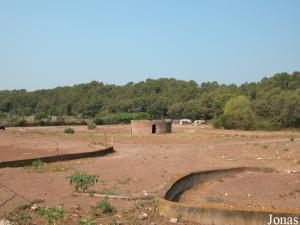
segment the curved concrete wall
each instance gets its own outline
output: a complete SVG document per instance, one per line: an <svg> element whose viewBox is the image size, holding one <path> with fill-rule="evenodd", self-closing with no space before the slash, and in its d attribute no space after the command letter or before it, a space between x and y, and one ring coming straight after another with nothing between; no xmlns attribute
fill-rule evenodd
<svg viewBox="0 0 300 225"><path fill-rule="evenodd" d="M160 197L158 204L159 214L168 217L175 217L179 216L184 220L196 222L207 225L266 225L269 221L269 215L271 214L278 217L300 217L300 210L287 210L261 209L242 208L219 206L211 206L205 205L196 207L191 205L183 204L177 202L183 192L195 186L210 180L246 171L254 171L266 173L275 171L269 168L239 167L239 168L220 169L207 171L201 171L188 174L177 179L165 188L165 193L161 199Z"/></svg>
<svg viewBox="0 0 300 225"><path fill-rule="evenodd" d="M154 122L153 120L153 124L157 125L156 126L156 133L160 133L158 134L165 133L171 133L172 127L172 122L167 122L159 120L155 120Z"/></svg>
<svg viewBox="0 0 300 225"><path fill-rule="evenodd" d="M167 133L171 133L172 127L172 122L168 122L161 120L152 120L154 121L148 120L131 120L131 133L136 134L147 134L156 133L160 134ZM153 130L153 125L154 127L154 133Z"/></svg>
<svg viewBox="0 0 300 225"><path fill-rule="evenodd" d="M131 120L131 132L135 134L141 134L139 133L147 134L151 134L152 132L152 121L148 120Z"/></svg>
<svg viewBox="0 0 300 225"><path fill-rule="evenodd" d="M0 161L0 168L13 167L20 167L32 165L33 161L38 160L38 159L45 163L49 163L59 161L64 161L78 159L96 157L104 156L107 154L113 153L115 151L114 150L113 146L103 149L94 151L75 153L63 154L44 157L35 158L19 160L7 161Z"/></svg>

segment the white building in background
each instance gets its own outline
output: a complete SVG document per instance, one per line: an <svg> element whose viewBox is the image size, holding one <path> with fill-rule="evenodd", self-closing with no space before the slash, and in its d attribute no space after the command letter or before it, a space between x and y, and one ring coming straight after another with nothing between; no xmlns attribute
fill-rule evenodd
<svg viewBox="0 0 300 225"><path fill-rule="evenodd" d="M180 125L192 124L192 120L190 119L180 119Z"/></svg>
<svg viewBox="0 0 300 225"><path fill-rule="evenodd" d="M195 120L194 123L194 125L203 125L207 122L204 120Z"/></svg>

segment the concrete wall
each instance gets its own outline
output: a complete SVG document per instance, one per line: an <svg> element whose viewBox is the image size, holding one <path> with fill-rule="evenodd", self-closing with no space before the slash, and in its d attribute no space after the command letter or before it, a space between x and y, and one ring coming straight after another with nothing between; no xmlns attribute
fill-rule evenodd
<svg viewBox="0 0 300 225"><path fill-rule="evenodd" d="M161 134L164 133L171 133L172 127L172 122L168 122L161 120L152 120L154 121L148 120L131 120L131 132L134 134L151 134L152 132L152 126L155 125L155 133Z"/></svg>
<svg viewBox="0 0 300 225"><path fill-rule="evenodd" d="M210 180L215 179L245 171L256 171L266 173L275 171L269 168L261 168L241 167L239 168L220 169L216 170L194 172L178 178L165 187L165 193L161 199L160 197L158 204L159 214L168 217L177 217L179 216L184 220L196 222L207 225L265 225L269 220L269 215L272 214L279 217L300 217L300 210L284 210L262 209L241 208L221 206L211 206L205 205L197 207L177 202L183 192L195 186Z"/></svg>
<svg viewBox="0 0 300 225"><path fill-rule="evenodd" d="M85 158L96 157L103 156L107 154L115 152L113 147L107 147L107 148L95 151L76 153L64 154L56 156L51 156L43 157L28 159L21 160L5 161L0 162L0 168L11 167L20 167L32 165L33 161L37 160L39 159L45 163L49 163L58 161L62 161L78 159Z"/></svg>
<svg viewBox="0 0 300 225"><path fill-rule="evenodd" d="M165 133L171 133L172 129L172 122L167 122L160 120L156 120L152 122L154 123L153 124L157 125L156 126L156 133L160 134Z"/></svg>
<svg viewBox="0 0 300 225"><path fill-rule="evenodd" d="M131 120L131 132L134 134L151 134L152 132L152 121L150 120Z"/></svg>

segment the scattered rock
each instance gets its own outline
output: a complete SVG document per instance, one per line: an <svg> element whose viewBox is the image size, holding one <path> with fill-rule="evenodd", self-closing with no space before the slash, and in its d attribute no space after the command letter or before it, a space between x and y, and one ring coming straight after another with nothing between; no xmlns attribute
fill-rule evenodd
<svg viewBox="0 0 300 225"><path fill-rule="evenodd" d="M170 218L170 222L173 223L178 223L178 219L176 218Z"/></svg>
<svg viewBox="0 0 300 225"><path fill-rule="evenodd" d="M81 209L80 205L75 205L71 207L71 209L80 210L81 210Z"/></svg>
<svg viewBox="0 0 300 225"><path fill-rule="evenodd" d="M289 174L293 172L292 171L288 169L285 169L284 171Z"/></svg>
<svg viewBox="0 0 300 225"><path fill-rule="evenodd" d="M32 212L33 211L36 211L39 207L37 204L33 204L31 207Z"/></svg>
<svg viewBox="0 0 300 225"><path fill-rule="evenodd" d="M118 214L114 215L114 217L121 218L123 217L121 215L117 213Z"/></svg>
<svg viewBox="0 0 300 225"><path fill-rule="evenodd" d="M148 218L148 214L147 213L143 213L139 215L138 214L138 219L143 220L147 219Z"/></svg>
<svg viewBox="0 0 300 225"><path fill-rule="evenodd" d="M143 191L143 195L146 196L150 195L145 191Z"/></svg>
<svg viewBox="0 0 300 225"><path fill-rule="evenodd" d="M6 220L0 220L0 225L14 225L14 223L10 222L12 221Z"/></svg>

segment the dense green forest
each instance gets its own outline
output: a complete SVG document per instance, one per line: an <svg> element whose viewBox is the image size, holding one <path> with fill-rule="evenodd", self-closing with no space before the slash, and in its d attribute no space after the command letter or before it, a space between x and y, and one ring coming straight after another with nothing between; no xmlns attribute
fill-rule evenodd
<svg viewBox="0 0 300 225"><path fill-rule="evenodd" d="M0 117L8 117L8 115L17 115L21 116L37 114L58 115L71 115L83 118L97 118L100 122L102 117L132 113L136 115L141 112L153 119L160 118L168 118L177 119L181 118L213 120L213 124L217 127L248 129L270 129L290 127L300 127L300 71L292 74L284 73L277 74L269 78L265 78L258 82L246 83L239 85L232 84L230 85L220 84L216 82L207 82L199 84L194 81L186 81L164 78L155 80L151 79L136 83L131 82L123 86L109 85L94 81L86 84L81 84L70 87L58 87L53 89L32 91L20 90L6 90L0 91Z"/></svg>

